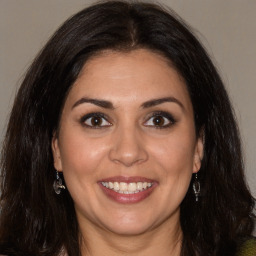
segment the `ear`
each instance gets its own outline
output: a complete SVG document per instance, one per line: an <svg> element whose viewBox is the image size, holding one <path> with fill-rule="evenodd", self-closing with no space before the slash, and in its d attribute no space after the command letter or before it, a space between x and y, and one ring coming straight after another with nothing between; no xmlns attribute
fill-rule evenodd
<svg viewBox="0 0 256 256"><path fill-rule="evenodd" d="M197 173L200 170L204 152L204 131L203 131L199 133L201 134L200 135L197 140L195 150L194 156L193 173Z"/></svg>
<svg viewBox="0 0 256 256"><path fill-rule="evenodd" d="M63 170L62 167L62 163L60 155L59 143L56 133L53 134L55 135L53 135L51 144L53 157L54 161L54 166L57 171L61 172Z"/></svg>

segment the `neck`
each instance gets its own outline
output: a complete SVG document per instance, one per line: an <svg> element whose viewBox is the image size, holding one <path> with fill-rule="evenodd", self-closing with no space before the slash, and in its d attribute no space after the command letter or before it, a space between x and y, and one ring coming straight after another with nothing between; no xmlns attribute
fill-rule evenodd
<svg viewBox="0 0 256 256"><path fill-rule="evenodd" d="M173 220L168 220L163 223L157 227L152 230L136 235L122 235L116 234L110 231L104 230L98 227L87 225L85 229L81 228L82 243L81 248L81 256L101 256L103 251L105 256L118 256L122 255L137 256L151 256L155 255L168 256L180 256L181 251L182 239L182 233L179 221L175 223L169 223Z"/></svg>

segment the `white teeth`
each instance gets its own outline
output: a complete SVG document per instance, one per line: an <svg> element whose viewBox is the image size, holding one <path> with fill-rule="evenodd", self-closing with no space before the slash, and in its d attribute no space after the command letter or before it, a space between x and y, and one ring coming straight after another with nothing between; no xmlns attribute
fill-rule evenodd
<svg viewBox="0 0 256 256"><path fill-rule="evenodd" d="M114 182L114 190L117 191L119 190L119 183L118 182Z"/></svg>
<svg viewBox="0 0 256 256"><path fill-rule="evenodd" d="M109 184L109 188L112 189L114 188L114 184L111 182L107 183Z"/></svg>
<svg viewBox="0 0 256 256"><path fill-rule="evenodd" d="M131 192L135 192L137 188L137 184L135 183L129 183L128 186L128 191Z"/></svg>
<svg viewBox="0 0 256 256"><path fill-rule="evenodd" d="M137 190L142 191L143 187L143 183L142 182L138 182L137 185Z"/></svg>
<svg viewBox="0 0 256 256"><path fill-rule="evenodd" d="M145 190L149 188L153 185L153 183L147 182L139 182L135 183L135 182L130 183L122 182L102 182L101 184L107 188L111 189L119 193L124 194L132 194L137 193L141 191Z"/></svg>
<svg viewBox="0 0 256 256"><path fill-rule="evenodd" d="M127 191L127 187L128 187L127 183L123 182L120 182L120 190L123 191Z"/></svg>

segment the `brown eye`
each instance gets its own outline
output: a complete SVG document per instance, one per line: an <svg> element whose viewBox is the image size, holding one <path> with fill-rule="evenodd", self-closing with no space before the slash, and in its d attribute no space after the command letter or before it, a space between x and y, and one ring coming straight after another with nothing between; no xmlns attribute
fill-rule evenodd
<svg viewBox="0 0 256 256"><path fill-rule="evenodd" d="M92 126L100 126L102 123L102 118L100 117L92 117L90 121Z"/></svg>
<svg viewBox="0 0 256 256"><path fill-rule="evenodd" d="M87 127L92 128L102 128L107 127L112 125L111 123L107 121L107 119L104 114L100 113L92 113L85 116L81 119L81 123Z"/></svg>
<svg viewBox="0 0 256 256"><path fill-rule="evenodd" d="M172 115L166 112L155 112L157 113L153 113L153 115L143 124L146 126L154 128L167 128L175 124L176 122Z"/></svg>
<svg viewBox="0 0 256 256"><path fill-rule="evenodd" d="M152 121L155 126L163 126L165 124L165 120L164 117L160 116L155 116Z"/></svg>

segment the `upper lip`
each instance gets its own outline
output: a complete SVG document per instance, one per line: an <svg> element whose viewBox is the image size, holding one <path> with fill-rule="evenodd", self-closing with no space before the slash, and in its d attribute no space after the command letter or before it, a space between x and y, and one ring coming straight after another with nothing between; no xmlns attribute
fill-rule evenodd
<svg viewBox="0 0 256 256"><path fill-rule="evenodd" d="M132 177L124 176L115 176L111 177L105 178L99 181L100 182L123 182L127 183L138 182L145 182L152 183L155 181L153 180L148 178L137 176L130 176Z"/></svg>

